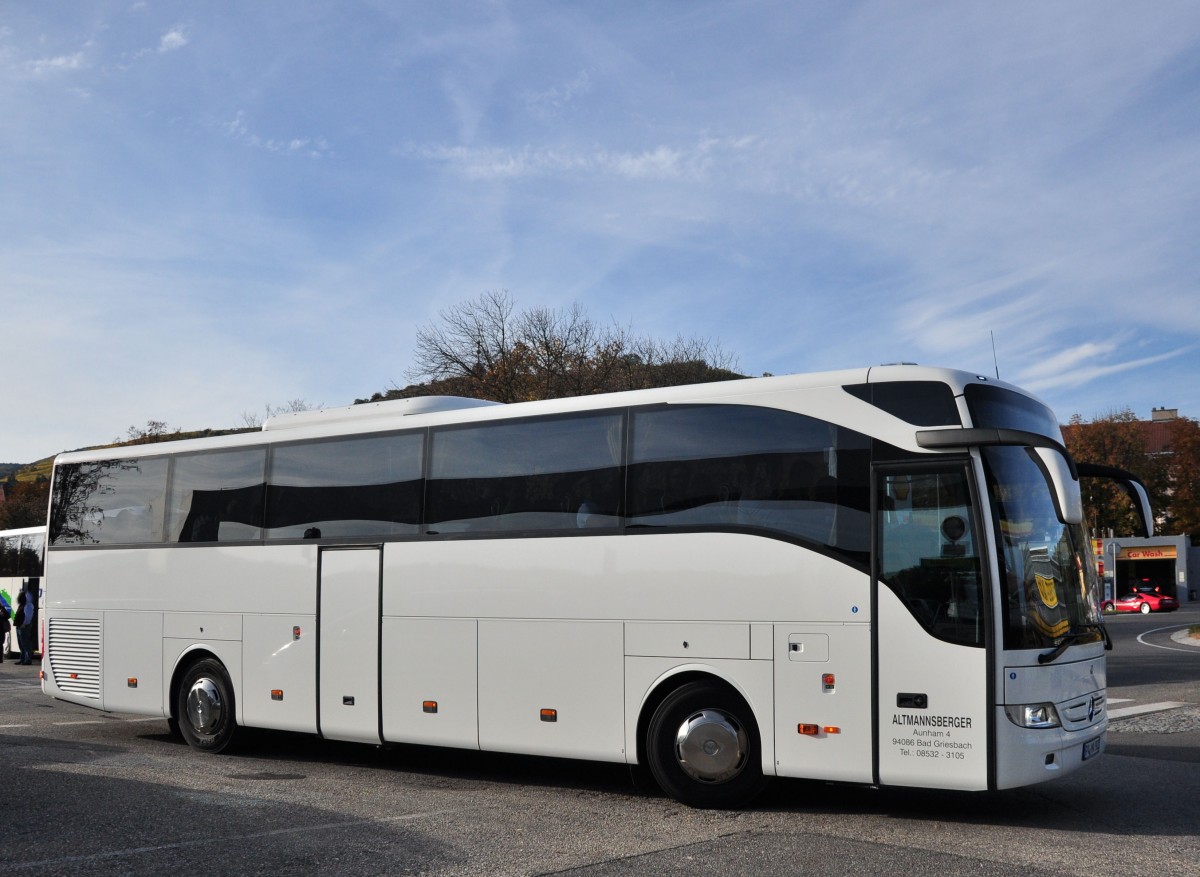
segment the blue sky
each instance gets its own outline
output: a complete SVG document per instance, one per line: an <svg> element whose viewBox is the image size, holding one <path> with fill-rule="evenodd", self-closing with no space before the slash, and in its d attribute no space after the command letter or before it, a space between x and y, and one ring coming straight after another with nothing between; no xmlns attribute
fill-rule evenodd
<svg viewBox="0 0 1200 877"><path fill-rule="evenodd" d="M407 381L416 332L449 306L503 288L523 307L583 305L592 317L666 340L680 334L718 341L744 373L790 373L908 360L993 373L992 334L1002 377L1038 392L1064 419L1130 407L1147 418L1153 405L1200 417L1200 9L1194 2L653 2L303 2L94 2L85 4L0 0L0 299L7 399L0 421L0 462L22 462L113 439L151 419L184 429L242 425L243 415L298 399L329 408Z"/></svg>

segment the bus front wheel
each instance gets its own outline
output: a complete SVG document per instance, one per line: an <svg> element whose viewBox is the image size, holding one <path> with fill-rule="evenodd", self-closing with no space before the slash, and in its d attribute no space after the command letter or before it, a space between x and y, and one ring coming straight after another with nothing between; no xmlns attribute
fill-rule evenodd
<svg viewBox="0 0 1200 877"><path fill-rule="evenodd" d="M655 711L647 729L645 750L652 774L665 792L685 804L701 808L735 808L745 805L761 792L767 782L761 771L761 750L758 731L752 713L742 698L726 686L706 681L694 681L681 686L666 697Z"/></svg>
<svg viewBox="0 0 1200 877"><path fill-rule="evenodd" d="M176 717L182 737L195 749L215 753L228 749L236 736L237 726L235 719L233 689L227 673L220 662L210 658L201 660L192 665L183 676L177 695Z"/></svg>

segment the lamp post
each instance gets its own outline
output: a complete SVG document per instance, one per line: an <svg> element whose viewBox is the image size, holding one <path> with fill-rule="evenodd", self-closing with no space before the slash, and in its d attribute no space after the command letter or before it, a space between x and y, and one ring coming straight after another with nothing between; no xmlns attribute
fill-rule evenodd
<svg viewBox="0 0 1200 877"><path fill-rule="evenodd" d="M1115 599L1116 595L1117 575L1117 559L1121 550L1121 545L1117 542L1113 540L1108 540L1105 551L1112 556L1111 565L1111 580L1108 575L1105 578L1105 599Z"/></svg>

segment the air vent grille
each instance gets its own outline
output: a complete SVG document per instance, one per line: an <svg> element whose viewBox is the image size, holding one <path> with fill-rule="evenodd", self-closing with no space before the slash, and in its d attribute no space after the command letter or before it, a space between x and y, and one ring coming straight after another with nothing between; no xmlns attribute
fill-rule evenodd
<svg viewBox="0 0 1200 877"><path fill-rule="evenodd" d="M96 700L100 700L100 620L93 618L70 618L56 617L50 619L48 631L48 653L51 673L54 682L61 691Z"/></svg>

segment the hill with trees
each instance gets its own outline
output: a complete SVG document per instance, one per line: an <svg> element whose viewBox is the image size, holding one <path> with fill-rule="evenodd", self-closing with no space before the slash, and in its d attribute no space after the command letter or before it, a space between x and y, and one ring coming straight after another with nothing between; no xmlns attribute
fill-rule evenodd
<svg viewBox="0 0 1200 877"><path fill-rule="evenodd" d="M537 307L519 311L509 293L495 290L442 311L437 321L417 331L414 364L406 376L415 383L378 392L355 403L430 395L459 395L505 403L744 378L733 369L733 360L719 345L704 339L678 337L670 342L634 334L627 328L596 323L578 304L566 310Z"/></svg>

